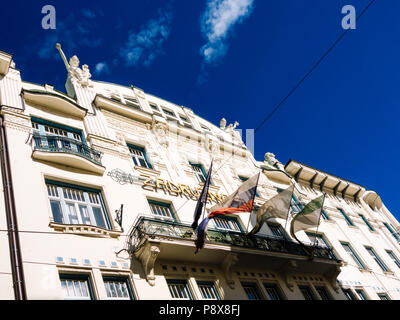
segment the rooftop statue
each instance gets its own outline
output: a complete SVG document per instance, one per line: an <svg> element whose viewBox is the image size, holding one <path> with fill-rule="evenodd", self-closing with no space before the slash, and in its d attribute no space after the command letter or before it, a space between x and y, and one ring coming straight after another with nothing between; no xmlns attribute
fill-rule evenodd
<svg viewBox="0 0 400 320"><path fill-rule="evenodd" d="M69 63L68 62L66 57L64 53L61 48L61 45L57 42L56 47L60 53L61 57L63 60L65 65L68 72L68 78L71 82L75 82L76 81L85 87L86 86L92 87L91 79L90 81L91 76L88 65L83 65L81 70L79 67L80 62L77 56L75 54L72 58L71 56Z"/></svg>

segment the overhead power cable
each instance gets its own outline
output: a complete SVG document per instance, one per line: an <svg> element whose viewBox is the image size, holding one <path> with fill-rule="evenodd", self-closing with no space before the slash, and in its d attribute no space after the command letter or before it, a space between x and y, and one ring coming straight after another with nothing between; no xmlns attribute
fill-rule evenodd
<svg viewBox="0 0 400 320"><path fill-rule="evenodd" d="M344 31L339 37L325 52L320 58L311 68L300 80L295 86L278 104L256 128L255 131L256 132L275 114L286 101L301 85L313 72L322 62L336 46L344 37L352 29L350 28ZM354 22L355 24L363 16L375 1L376 0L371 0L361 13L359 14Z"/></svg>

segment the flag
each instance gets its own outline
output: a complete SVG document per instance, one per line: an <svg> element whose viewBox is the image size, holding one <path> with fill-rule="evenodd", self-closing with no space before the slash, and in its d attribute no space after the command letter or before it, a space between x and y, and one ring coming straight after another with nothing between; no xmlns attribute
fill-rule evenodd
<svg viewBox="0 0 400 320"><path fill-rule="evenodd" d="M211 177L213 162L212 160L207 176L207 177L197 203L194 214L194 221L191 227L194 229L196 229L198 225L198 221L203 211L203 209L207 202L208 193Z"/></svg>
<svg viewBox="0 0 400 320"><path fill-rule="evenodd" d="M253 229L248 234L253 235L259 232L264 222L271 218L278 218L287 219L294 190L294 185L292 185L265 202L256 212L257 217L256 224Z"/></svg>
<svg viewBox="0 0 400 320"><path fill-rule="evenodd" d="M303 209L303 210L296 214L291 222L290 230L290 234L296 239L295 234L296 232L318 226L319 221L321 213L323 206L325 195L321 195L321 196L314 199L307 204Z"/></svg>
<svg viewBox="0 0 400 320"><path fill-rule="evenodd" d="M245 212L251 212L252 210L255 196L260 173L259 173L242 183L236 191L225 199L220 203L214 206L210 209L211 213L202 221L198 228L198 233L196 242L196 254L204 245L205 239L205 235L208 223L211 219L215 217L234 213Z"/></svg>

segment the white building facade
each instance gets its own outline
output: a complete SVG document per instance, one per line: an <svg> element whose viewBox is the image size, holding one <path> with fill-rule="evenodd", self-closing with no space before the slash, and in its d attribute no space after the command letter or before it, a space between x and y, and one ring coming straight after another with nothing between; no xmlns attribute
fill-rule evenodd
<svg viewBox="0 0 400 320"><path fill-rule="evenodd" d="M75 56L68 62L58 45L68 71L67 94L56 91L51 85L38 85L22 81L20 71L14 67L11 54L0 52L0 96L3 151L1 180L4 197L0 197L0 299L106 299L168 300L183 299L204 300L291 299L400 299L400 249L397 235L399 224L374 191L295 161L289 161L285 167L268 152L264 161L256 161L236 129L238 123L227 125L225 118L217 126L196 115L191 109L177 105L147 93L136 87L127 87L91 80L87 66L79 67L79 61ZM212 160L214 166L209 195L209 207L235 191L242 182L261 171L255 204L257 207L293 183L296 187L291 212L297 212L308 202L325 191L327 196L319 226L298 234L298 238L315 250L311 258L300 244L291 239L288 232L290 221L276 218L265 224L256 236L248 236L247 232L255 223L255 214L243 213L215 219L209 226L206 245L198 254L194 253L196 235L191 228L196 202Z"/></svg>

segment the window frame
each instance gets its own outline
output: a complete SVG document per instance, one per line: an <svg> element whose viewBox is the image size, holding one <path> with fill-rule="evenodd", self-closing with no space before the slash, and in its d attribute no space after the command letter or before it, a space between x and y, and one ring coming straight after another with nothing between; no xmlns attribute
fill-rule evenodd
<svg viewBox="0 0 400 320"><path fill-rule="evenodd" d="M309 301L313 300L317 300L315 294L312 289L310 285L302 284L298 284L298 287L304 298L304 300L309 300ZM308 299L304 293L303 290L307 291L307 293L311 298L312 299Z"/></svg>
<svg viewBox="0 0 400 320"><path fill-rule="evenodd" d="M133 161L134 165L140 167L150 169L151 169L152 171L153 167L151 163L148 158L147 153L145 148L140 146L129 143L127 143L127 147L128 147L131 158ZM131 150L134 150L142 153L142 155L141 157L137 155L133 154ZM142 159L146 165L146 166L141 165L140 160L141 159Z"/></svg>
<svg viewBox="0 0 400 320"><path fill-rule="evenodd" d="M345 219L346 223L350 226L354 227L355 226L351 219L348 216L342 208L337 208L338 210L342 215Z"/></svg>
<svg viewBox="0 0 400 320"><path fill-rule="evenodd" d="M341 287L342 291L348 300L359 300L358 298L350 288L344 289L346 288L342 288Z"/></svg>
<svg viewBox="0 0 400 320"><path fill-rule="evenodd" d="M103 277L104 288L106 292L107 298L109 300L136 300L135 296L134 296L129 276L121 276L107 275L103 275L102 279ZM107 293L106 282L116 282L125 283L127 288L127 289L128 294L129 298L109 297Z"/></svg>
<svg viewBox="0 0 400 320"><path fill-rule="evenodd" d="M393 261L397 266L399 269L400 267L400 261L399 259L392 250L385 250L386 252Z"/></svg>
<svg viewBox="0 0 400 320"><path fill-rule="evenodd" d="M243 233L244 231L242 227L238 217L234 216L218 216L212 219L214 227L218 230L224 231L228 231L237 232ZM225 228L221 226L218 226L216 222L220 220L222 220L228 223L229 224L233 224L237 226L238 228L239 229L233 228Z"/></svg>
<svg viewBox="0 0 400 320"><path fill-rule="evenodd" d="M112 230L113 226L105 204L102 190L61 182L49 179L45 179L45 184L48 198L53 219L54 222L65 225L83 225L91 226L107 230ZM65 195L66 190L73 190L82 192L85 200L84 202L78 199L74 199L66 198ZM61 222L56 220L52 204L53 202L58 202L62 220ZM102 216L101 216L104 223L104 227L97 224L96 214L94 209L100 209ZM78 223L71 222L70 217L70 208L72 208L71 203L73 206ZM86 207L88 216L84 218L89 218L90 224L85 223L83 218L84 214L81 210L85 205ZM50 186L56 187L58 196L49 195L50 190ZM91 194L95 194L99 203L92 202ZM78 197L75 193L75 197L78 198ZM74 197L73 193L71 197Z"/></svg>
<svg viewBox="0 0 400 320"><path fill-rule="evenodd" d="M201 295L202 300L212 300L214 301L221 300L220 296L217 289L216 285L214 281L205 281L197 280L196 283L198 287L199 291ZM211 298L205 298L202 291L201 286L209 286L216 298L215 299Z"/></svg>
<svg viewBox="0 0 400 320"><path fill-rule="evenodd" d="M390 270L372 247L368 246L365 246L365 248L370 255L384 272L390 272Z"/></svg>
<svg viewBox="0 0 400 320"><path fill-rule="evenodd" d="M364 215L360 214L359 215L364 222L365 224L371 232L374 232L375 230L365 217Z"/></svg>
<svg viewBox="0 0 400 320"><path fill-rule="evenodd" d="M328 221L332 220L331 219L328 214L327 214L323 208L321 210L321 214L324 220Z"/></svg>
<svg viewBox="0 0 400 320"><path fill-rule="evenodd" d="M242 288L244 291L249 301L250 300L265 300L265 299L257 283L253 281L240 281ZM253 293L255 293L256 299L252 299L250 298L248 293L246 290L246 288L250 288L254 290Z"/></svg>
<svg viewBox="0 0 400 320"><path fill-rule="evenodd" d="M320 241L318 241L318 244L319 246L324 248L325 247L328 249L330 249L332 254L335 259L337 259L337 254L335 253L333 248L328 242L323 234L316 233L310 232L306 232L306 234L309 238L310 239L312 244L313 244L313 242L310 238L310 236L319 239L323 242L324 245L323 246L319 245Z"/></svg>
<svg viewBox="0 0 400 320"><path fill-rule="evenodd" d="M283 293L282 289L280 287L277 283L267 282L263 282L263 286L267 294L267 298L270 300L286 300L286 298ZM279 299L271 299L271 295L269 291L269 289L273 289L275 292L278 298Z"/></svg>
<svg viewBox="0 0 400 320"><path fill-rule="evenodd" d="M320 285L315 285L315 290L318 294L321 300L334 300L331 294L326 286ZM322 296L325 295L325 298ZM323 294L320 293L322 292Z"/></svg>
<svg viewBox="0 0 400 320"><path fill-rule="evenodd" d="M369 300L368 296L367 295L363 289L355 289L355 291L360 301L361 300Z"/></svg>
<svg viewBox="0 0 400 320"><path fill-rule="evenodd" d="M377 293L377 294L381 301L382 300L391 300L390 296L386 293L384 292L380 293Z"/></svg>
<svg viewBox="0 0 400 320"><path fill-rule="evenodd" d="M366 270L366 266L365 264L357 254L352 247L349 242L342 242L342 241L340 242L343 248L346 252L352 259L357 265L360 269ZM346 249L347 246L348 248L352 254L349 253Z"/></svg>
<svg viewBox="0 0 400 320"><path fill-rule="evenodd" d="M389 224L385 222L383 222L384 225L391 234L396 240L396 241L400 241L398 234L393 231L393 230Z"/></svg>
<svg viewBox="0 0 400 320"><path fill-rule="evenodd" d="M147 199L148 205L149 205L152 216L161 219L165 219L177 222L177 218L175 212L171 203L159 201L160 200ZM167 208L170 213L170 216L165 216L157 214L155 214L153 210L152 205Z"/></svg>
<svg viewBox="0 0 400 320"><path fill-rule="evenodd" d="M188 280L184 279L166 279L167 284L169 291L171 295L171 299L174 300L194 300L194 296L190 287ZM172 295L172 291L170 287L170 285L184 285L186 292L189 297L188 299L184 298L174 298Z"/></svg>
<svg viewBox="0 0 400 320"><path fill-rule="evenodd" d="M287 237L286 233L284 229L281 225L277 223L267 222L267 225L271 232L273 236L274 237L278 239L286 239ZM277 234L274 232L278 231Z"/></svg>
<svg viewBox="0 0 400 320"><path fill-rule="evenodd" d="M91 300L96 300L95 294L94 293L94 289L92 281L91 276L90 274L76 274L65 272L60 272L59 275L60 283L64 296L64 300L86 300L84 301ZM65 280L66 281L86 281L88 293L88 298L71 297L65 296L65 291L63 286L61 282ZM75 289L75 284L74 286L74 291ZM68 293L68 288L67 291Z"/></svg>
<svg viewBox="0 0 400 320"><path fill-rule="evenodd" d="M207 174L205 170L203 165L199 163L194 163L189 161L189 163L195 176L199 183L205 183L207 179ZM200 172L195 170L195 168L201 169L200 170L203 178L201 179L199 177ZM210 184L212 184L211 179L210 180ZM201 180L203 180L204 178L204 181Z"/></svg>
<svg viewBox="0 0 400 320"><path fill-rule="evenodd" d="M39 130L40 134L47 135L52 135L52 134L45 131L45 126L50 127L56 128L57 129L66 131L67 133L71 133L71 135L66 137L73 139L74 139L81 143L86 144L86 142L84 130L68 126L47 120L41 118L35 117L32 116L30 119L32 124L32 128L35 130ZM80 140L75 139L73 135L74 134L76 134L80 136ZM39 124L38 128L34 128L34 124ZM66 136L64 135L59 135L60 136ZM54 135L58 135L58 134L53 134Z"/></svg>

